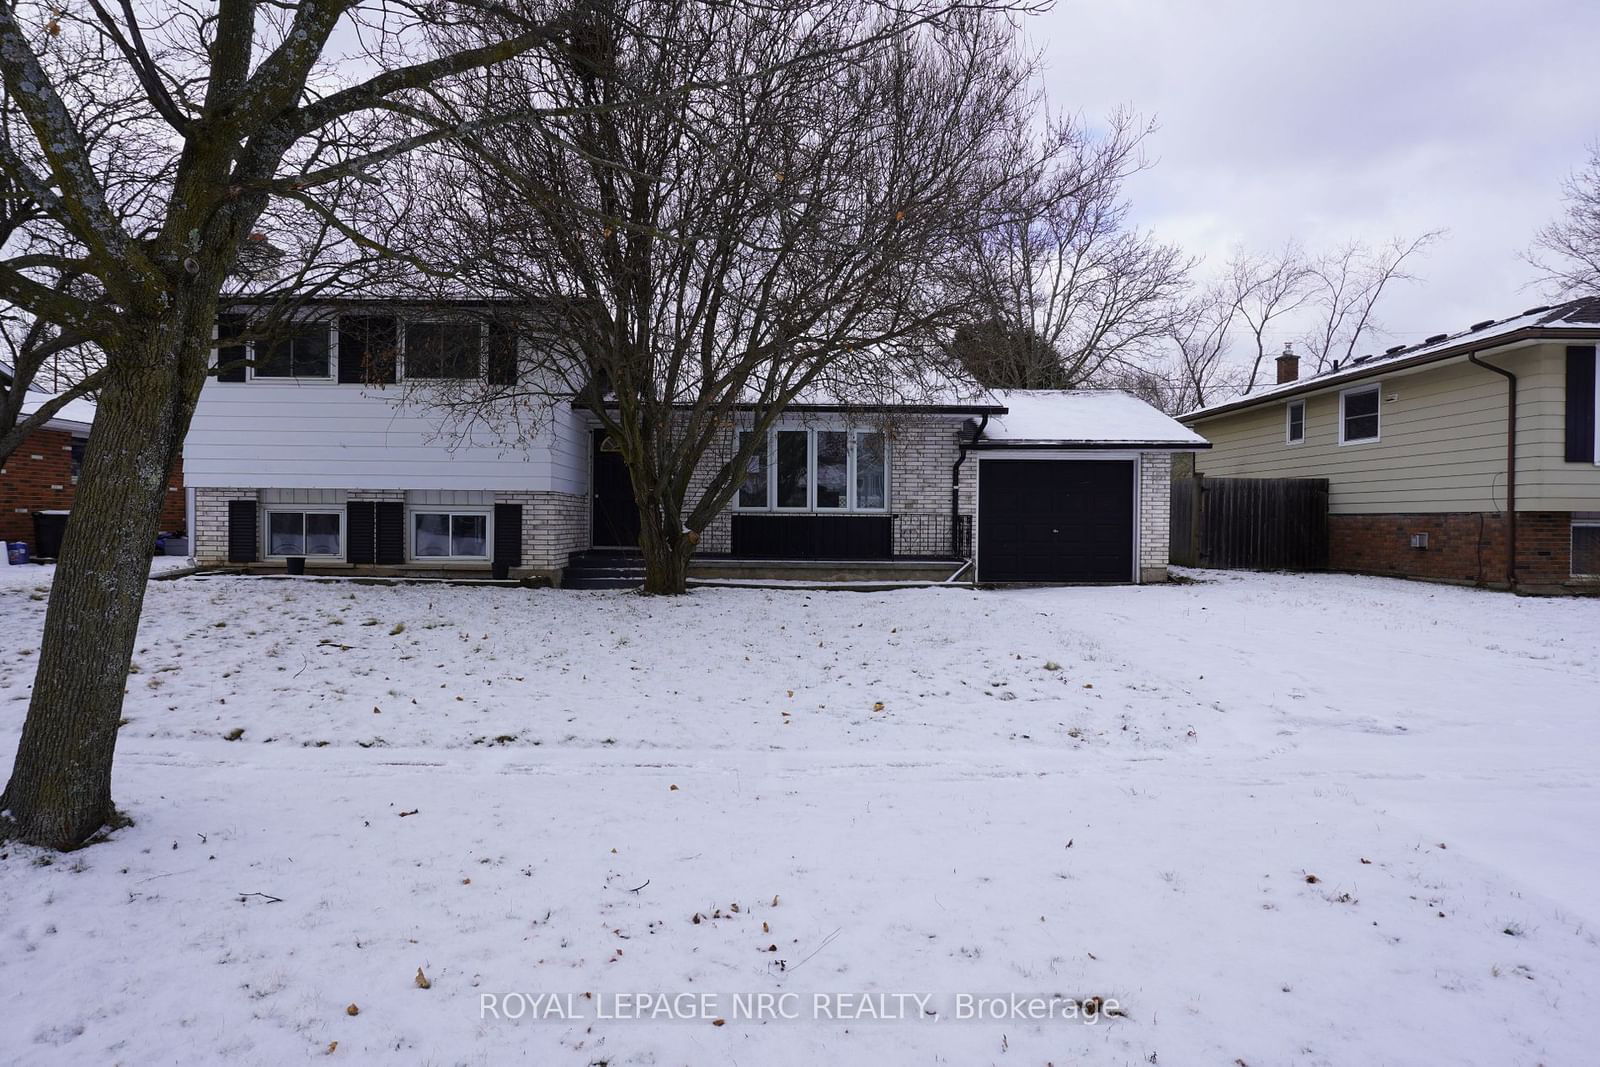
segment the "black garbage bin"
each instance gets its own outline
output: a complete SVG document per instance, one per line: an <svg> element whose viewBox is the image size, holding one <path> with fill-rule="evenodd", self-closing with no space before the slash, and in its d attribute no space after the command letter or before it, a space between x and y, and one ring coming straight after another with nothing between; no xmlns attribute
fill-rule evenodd
<svg viewBox="0 0 1600 1067"><path fill-rule="evenodd" d="M34 540L32 559L40 559L53 560L59 557L70 512L63 510L33 512Z"/></svg>
<svg viewBox="0 0 1600 1067"><path fill-rule="evenodd" d="M293 575L303 575L305 572L306 558L298 556L286 557L286 569L288 574Z"/></svg>

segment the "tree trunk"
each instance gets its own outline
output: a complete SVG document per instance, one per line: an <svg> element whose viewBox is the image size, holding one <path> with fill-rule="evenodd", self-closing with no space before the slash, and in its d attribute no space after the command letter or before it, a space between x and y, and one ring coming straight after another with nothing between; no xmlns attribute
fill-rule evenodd
<svg viewBox="0 0 1600 1067"><path fill-rule="evenodd" d="M686 592L687 571L698 537L683 531L679 522L662 522L647 512L641 515L640 546L644 561L646 574L643 592L648 595L679 595Z"/></svg>
<svg viewBox="0 0 1600 1067"><path fill-rule="evenodd" d="M59 849L75 848L117 817L111 799L111 772L116 738L169 467L177 452L194 400L181 383L180 359L154 343L144 352L117 354L100 396L96 419L48 603L41 651L29 708L10 780L0 800L0 830L24 842Z"/></svg>

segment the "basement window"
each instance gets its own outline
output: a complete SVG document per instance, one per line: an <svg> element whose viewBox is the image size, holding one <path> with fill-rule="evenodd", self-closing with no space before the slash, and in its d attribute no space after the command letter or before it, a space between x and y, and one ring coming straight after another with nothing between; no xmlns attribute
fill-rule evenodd
<svg viewBox="0 0 1600 1067"><path fill-rule="evenodd" d="M265 555L269 557L304 557L337 558L342 556L342 534L343 512L337 511L268 510L266 514L265 533Z"/></svg>
<svg viewBox="0 0 1600 1067"><path fill-rule="evenodd" d="M487 512L451 512L418 510L412 513L412 556L417 559L488 560L489 532L489 516Z"/></svg>
<svg viewBox="0 0 1600 1067"><path fill-rule="evenodd" d="M1341 395L1340 444L1374 442L1380 440L1380 385L1374 384L1344 391Z"/></svg>
<svg viewBox="0 0 1600 1067"><path fill-rule="evenodd" d="M1570 574L1575 577L1600 577L1600 513L1580 513L1574 515L1571 528Z"/></svg>

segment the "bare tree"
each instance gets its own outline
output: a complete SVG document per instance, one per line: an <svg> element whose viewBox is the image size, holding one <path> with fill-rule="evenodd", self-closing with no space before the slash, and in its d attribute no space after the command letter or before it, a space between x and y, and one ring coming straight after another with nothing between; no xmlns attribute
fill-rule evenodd
<svg viewBox="0 0 1600 1067"><path fill-rule="evenodd" d="M548 405L580 398L626 461L640 515L647 593L680 593L701 532L764 465L766 430L797 400L826 399L858 405L919 396L947 360L941 343L965 306L960 269L976 235L1025 211L1040 176L1067 148L1033 124L1037 95L1033 66L1007 20L970 12L885 39L880 15L865 7L792 1L696 6L659 0L589 7L572 25L570 58L536 54L463 88L464 109L538 109L541 121L470 136L465 150L436 156L421 184L443 191L432 233L453 245L453 270L481 291L508 294L560 341L529 345L538 372L501 386L475 380L428 390L428 400L464 420L499 419L516 433Z"/></svg>
<svg viewBox="0 0 1600 1067"><path fill-rule="evenodd" d="M1530 262L1541 271L1544 281L1559 295L1600 293L1600 141L1590 147L1588 160L1583 168L1565 179L1562 186L1566 214L1539 230L1529 256Z"/></svg>
<svg viewBox="0 0 1600 1067"><path fill-rule="evenodd" d="M409 110L415 97L440 80L507 59L552 39L550 29L508 16L497 40L446 52L424 51L428 27L484 5L316 0L286 6L227 0L214 7L185 0L143 8L89 1L83 7L27 2L0 6L0 69L9 115L0 174L38 205L38 214L7 243L0 267L0 300L104 353L97 417L52 591L33 692L11 778L0 801L7 831L28 842L63 848L77 845L114 818L110 782L117 727L167 472L179 449L207 370L220 292L258 221L274 202L305 213L339 232L336 207L351 179L409 150L455 134L428 126L400 139L382 137L374 116ZM362 54L323 57L341 24Z"/></svg>
<svg viewBox="0 0 1600 1067"><path fill-rule="evenodd" d="M1254 255L1242 250L1235 253L1227 268L1227 283L1238 319L1247 333L1250 345L1248 373L1244 375L1243 391L1251 391L1259 384L1261 370L1270 348L1275 347L1268 333L1279 319L1295 314L1311 297L1312 291L1308 283L1314 276L1313 271L1296 243L1290 241L1275 255Z"/></svg>
<svg viewBox="0 0 1600 1067"><path fill-rule="evenodd" d="M1152 129L1124 111L1112 115L1102 136L1092 136L1081 121L1057 122L1054 138L1062 150L1057 164L1041 175L1033 210L976 234L967 279L977 320L959 348L966 368L987 386L1015 388L1071 388L1089 381L1108 365L1135 362L1168 334L1193 262L1176 248L1130 228L1123 185L1144 163L1139 149Z"/></svg>
<svg viewBox="0 0 1600 1067"><path fill-rule="evenodd" d="M1382 330L1374 315L1385 291L1395 282L1414 280L1415 276L1408 272L1407 263L1442 238L1444 232L1435 230L1413 238L1397 237L1376 248L1356 240L1313 260L1309 267L1310 304L1317 310L1317 322L1301 337L1315 372L1321 372L1333 365L1345 363L1355 355L1359 344L1367 337Z"/></svg>

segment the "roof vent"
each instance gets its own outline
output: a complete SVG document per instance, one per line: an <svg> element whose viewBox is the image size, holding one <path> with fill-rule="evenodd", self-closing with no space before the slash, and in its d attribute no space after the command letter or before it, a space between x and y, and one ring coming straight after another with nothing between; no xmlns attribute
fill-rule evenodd
<svg viewBox="0 0 1600 1067"><path fill-rule="evenodd" d="M1392 355L1404 351L1407 346L1402 344L1391 347L1385 350L1385 355Z"/></svg>
<svg viewBox="0 0 1600 1067"><path fill-rule="evenodd" d="M1441 333L1429 337L1425 339L1424 344L1429 345L1445 340L1450 336L1448 333Z"/></svg>
<svg viewBox="0 0 1600 1067"><path fill-rule="evenodd" d="M1472 324L1469 328L1469 332L1474 332L1495 324L1496 320L1492 319L1485 320Z"/></svg>
<svg viewBox="0 0 1600 1067"><path fill-rule="evenodd" d="M1527 309L1521 314L1525 315L1529 315L1541 313L1551 310L1549 305L1542 305Z"/></svg>

